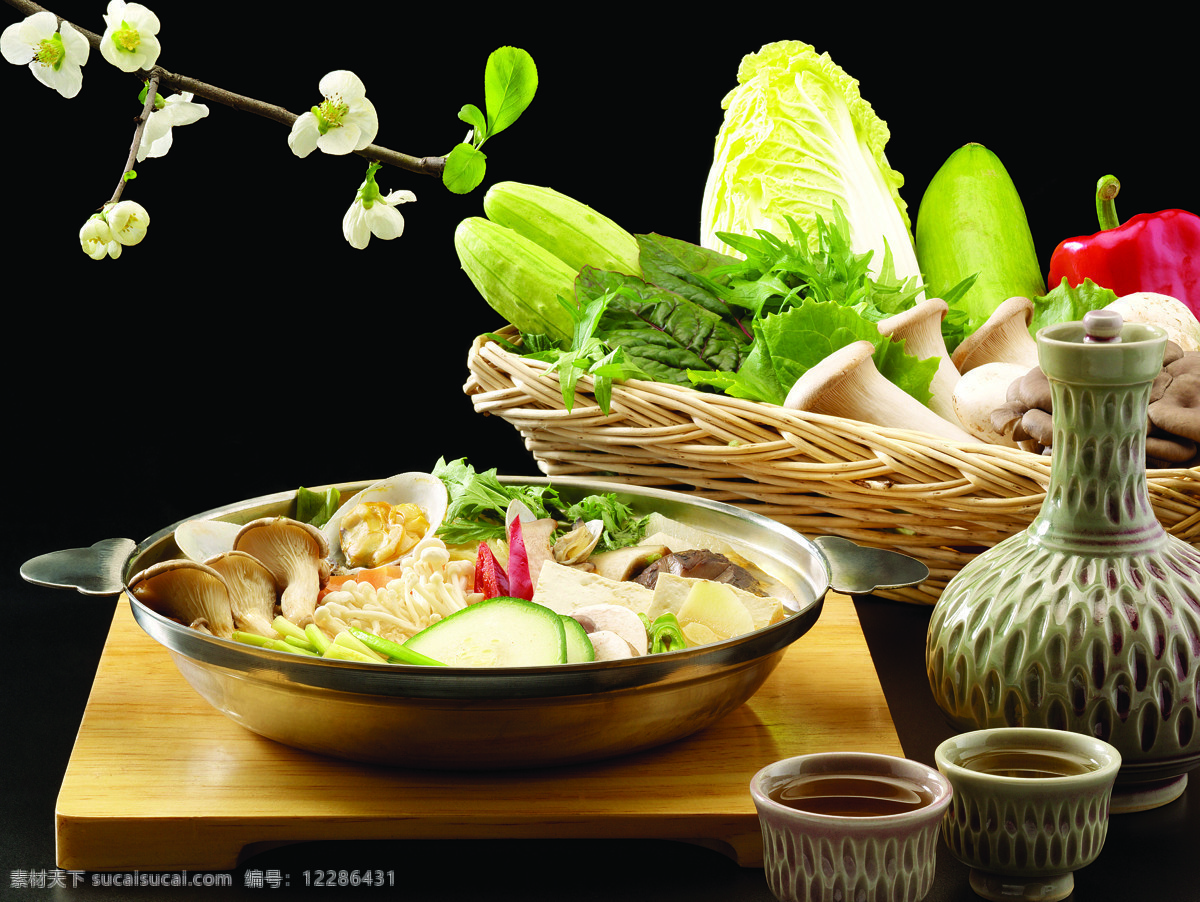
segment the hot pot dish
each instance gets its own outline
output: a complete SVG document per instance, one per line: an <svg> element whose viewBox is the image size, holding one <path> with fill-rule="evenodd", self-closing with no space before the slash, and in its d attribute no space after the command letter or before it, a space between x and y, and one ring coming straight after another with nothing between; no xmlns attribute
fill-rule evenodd
<svg viewBox="0 0 1200 902"><path fill-rule="evenodd" d="M652 488L573 478L512 478L440 461L434 471L262 496L219 508L166 527L142 541L107 539L87 548L51 552L27 562L21 572L30 582L100 595L123 593L139 626L167 650L184 679L212 706L249 730L290 746L344 759L409 767L466 770L528 768L604 759L681 739L718 721L753 696L793 643L817 621L827 589L856 594L923 581L928 571L915 559L834 539L811 540L767 518L722 503ZM312 498L326 501L328 509L308 523Z"/></svg>

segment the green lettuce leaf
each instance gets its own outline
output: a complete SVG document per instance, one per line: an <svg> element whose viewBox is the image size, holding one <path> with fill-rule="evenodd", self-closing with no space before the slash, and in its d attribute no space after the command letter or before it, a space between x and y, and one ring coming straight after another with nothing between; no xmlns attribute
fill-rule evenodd
<svg viewBox="0 0 1200 902"><path fill-rule="evenodd" d="M734 397L777 404L783 403L791 387L802 374L833 352L856 341L868 340L876 347L873 359L881 374L922 403L927 404L932 395L929 388L938 364L937 358L920 360L904 350L903 344L881 335L875 323L851 309L833 302L806 300L778 314L771 314L755 321L755 341L743 367L737 372L710 373L690 371L689 376L695 384L716 388Z"/></svg>
<svg viewBox="0 0 1200 902"><path fill-rule="evenodd" d="M815 242L815 216L831 219L834 202L840 206L852 226L852 245L857 252L874 251L874 267L882 267L890 250L896 276L903 280L920 276L907 206L898 192L905 180L887 162L884 149L891 135L886 124L860 95L859 84L825 54L818 55L812 46L795 40L769 44L742 59L737 76L739 84L723 98L724 116L702 202L701 244L726 254L731 251L718 235L722 231L754 236L760 229L778 235L788 235L786 217L794 219Z"/></svg>
<svg viewBox="0 0 1200 902"><path fill-rule="evenodd" d="M1033 298L1034 311L1029 330L1033 336L1042 327L1059 323L1080 321L1087 312L1103 308L1118 299L1116 293L1109 289L1100 286L1087 279L1075 287L1071 287L1065 276L1059 285L1052 288L1045 296Z"/></svg>

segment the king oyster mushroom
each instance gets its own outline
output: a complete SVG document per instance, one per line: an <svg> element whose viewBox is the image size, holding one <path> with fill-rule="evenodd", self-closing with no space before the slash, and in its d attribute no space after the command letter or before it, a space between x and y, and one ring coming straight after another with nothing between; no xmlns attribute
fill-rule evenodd
<svg viewBox="0 0 1200 902"><path fill-rule="evenodd" d="M402 561L421 539L436 532L444 519L448 503L448 494L445 486L437 476L421 472L405 472L376 482L357 493L340 506L321 531L328 546L331 564L339 570L371 568Z"/></svg>
<svg viewBox="0 0 1200 902"><path fill-rule="evenodd" d="M229 591L232 610L235 623L239 628L270 638L278 638L278 633L272 625L278 589L275 577L261 561L246 552L231 550L214 556L205 561L206 565L219 573L225 581Z"/></svg>
<svg viewBox="0 0 1200 902"><path fill-rule="evenodd" d="M977 366L996 361L1019 364L1027 370L1039 366L1039 360L1036 342L1029 330L1034 311L1032 300L1022 296L1014 296L999 304L982 326L961 342L952 355L952 362L964 376Z"/></svg>
<svg viewBox="0 0 1200 902"><path fill-rule="evenodd" d="M229 590L224 580L217 571L201 563L185 559L174 559L157 563L134 575L129 582L129 588L134 597L154 611L190 626L222 638L230 638L235 628Z"/></svg>
<svg viewBox="0 0 1200 902"><path fill-rule="evenodd" d="M301 628L311 622L323 578L327 578L327 572L323 573L324 559L330 554L330 548L321 531L311 525L281 516L256 519L244 525L235 538L234 549L252 555L265 565L281 588L280 600L283 616Z"/></svg>
<svg viewBox="0 0 1200 902"><path fill-rule="evenodd" d="M952 423L959 422L958 411L953 399L955 387L961 376L946 347L940 326L950 308L942 298L929 298L900 313L877 322L880 333L905 344L905 352L923 360L934 358L939 362L930 387L932 396L928 406L937 414Z"/></svg>
<svg viewBox="0 0 1200 902"><path fill-rule="evenodd" d="M945 419L905 392L880 373L873 363L874 347L871 342L863 340L850 343L831 353L801 375L791 387L783 404L785 408L850 419L887 428L918 430L952 441L972 443L978 441L957 423Z"/></svg>

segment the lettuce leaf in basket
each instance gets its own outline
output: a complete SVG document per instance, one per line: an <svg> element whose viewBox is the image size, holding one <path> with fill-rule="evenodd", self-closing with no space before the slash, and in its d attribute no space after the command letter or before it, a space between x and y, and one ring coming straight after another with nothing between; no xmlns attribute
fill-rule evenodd
<svg viewBox="0 0 1200 902"><path fill-rule="evenodd" d="M790 388L801 375L833 352L856 341L867 340L875 346L873 359L881 374L922 403L927 403L931 397L930 385L938 365L937 357L920 360L904 350L903 342L896 342L880 334L876 324L853 309L834 302L807 299L780 312L754 320L755 342L743 366L736 372L689 371L689 378L697 384L716 388L733 397L782 405Z"/></svg>

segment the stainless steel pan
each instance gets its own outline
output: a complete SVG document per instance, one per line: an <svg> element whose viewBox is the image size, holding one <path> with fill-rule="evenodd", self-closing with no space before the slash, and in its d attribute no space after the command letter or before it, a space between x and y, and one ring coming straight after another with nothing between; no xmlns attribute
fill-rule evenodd
<svg viewBox="0 0 1200 902"><path fill-rule="evenodd" d="M783 621L722 643L617 662L492 669L375 665L323 660L256 648L196 631L158 614L125 592L138 625L168 650L183 677L215 708L252 731L288 745L344 759L420 768L483 769L539 767L600 759L672 742L713 724L749 699L780 661L788 646L806 633L818 619L827 589L853 594L922 582L929 573L922 563L900 554L861 547L840 538L811 540L763 516L728 505L664 490L557 476L552 483L568 502L589 494L614 492L638 513L656 511L745 547L754 560L782 581L793 593L792 612ZM131 576L158 561L178 557L173 524L143 540L109 539L87 548L51 552L24 563L21 573L29 582L104 596L124 592ZM241 523L265 516L293 514L293 491L246 500L198 516ZM370 483L339 484L344 498ZM505 482L546 485L548 478L509 479Z"/></svg>

